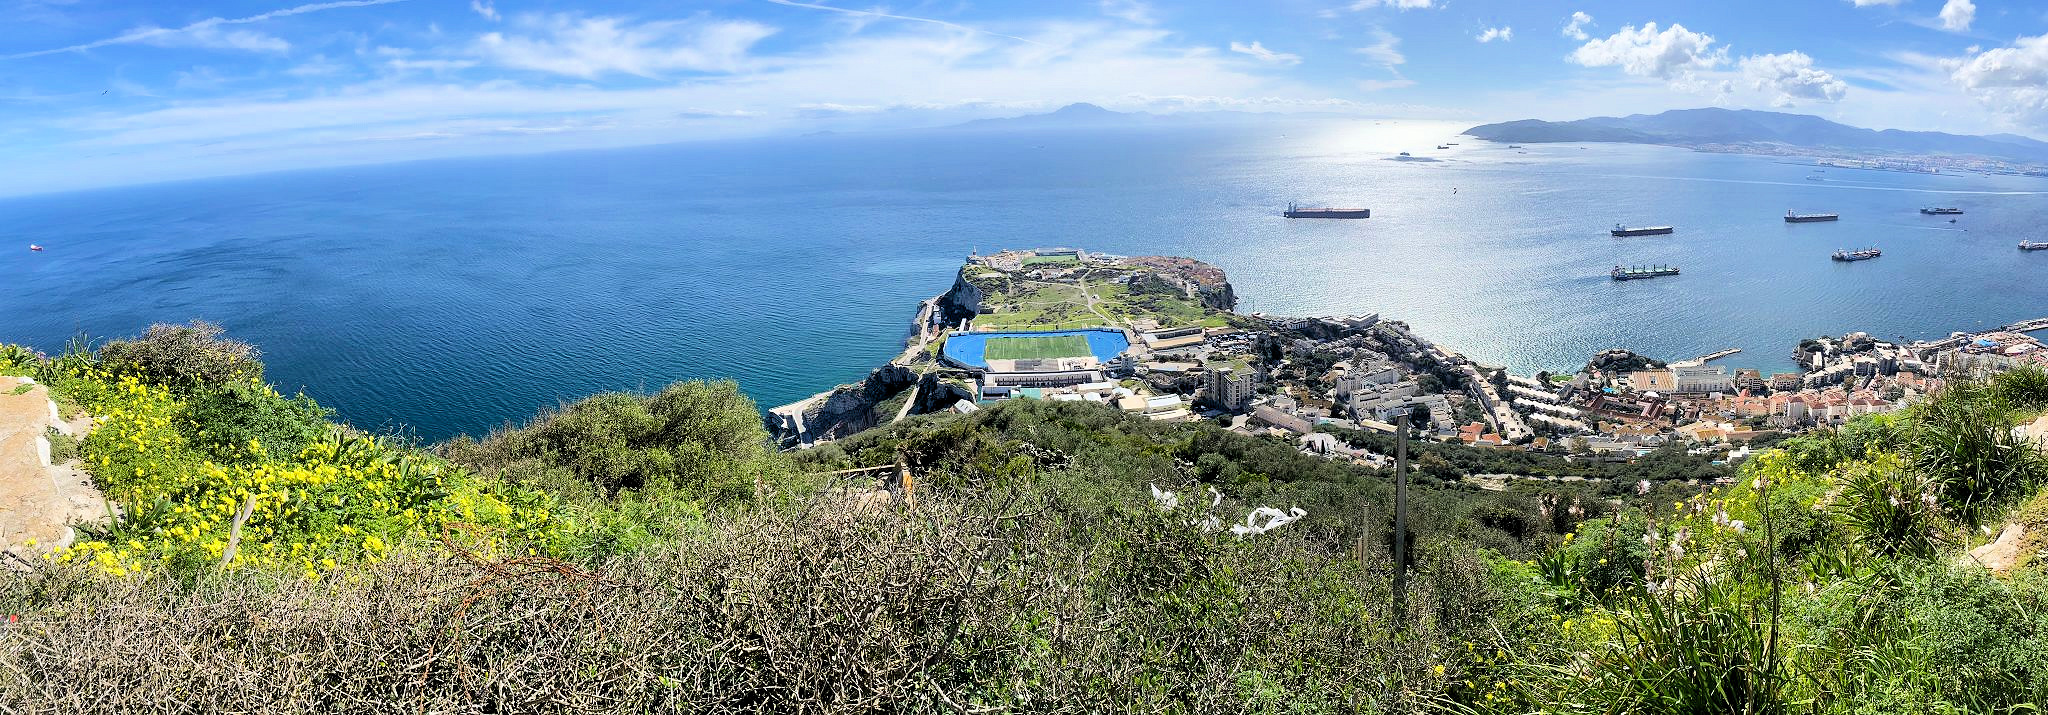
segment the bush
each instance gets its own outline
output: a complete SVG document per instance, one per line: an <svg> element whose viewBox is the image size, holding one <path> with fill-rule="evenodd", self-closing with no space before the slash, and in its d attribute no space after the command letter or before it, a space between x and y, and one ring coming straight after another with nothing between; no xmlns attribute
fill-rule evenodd
<svg viewBox="0 0 2048 715"><path fill-rule="evenodd" d="M701 499L716 505L751 498L759 484L774 484L787 470L769 448L769 439L756 407L731 381L676 383L649 397L616 392L598 395L538 417L523 428L501 431L480 442L460 439L443 446L440 453L471 468L513 478L535 478L537 485L576 495L610 498L627 491ZM572 476L580 485L559 484L562 476Z"/></svg>
<svg viewBox="0 0 2048 715"><path fill-rule="evenodd" d="M1958 522L1974 528L1980 525L1986 515L2029 495L2048 480L2048 463L2037 446L2013 433L2013 411L1994 385L1958 379L1911 411L1905 442L1912 469L1938 486L1941 504Z"/></svg>
<svg viewBox="0 0 2048 715"><path fill-rule="evenodd" d="M314 441L326 435L331 428L327 420L331 412L304 395L286 398L267 386L253 381L236 381L194 390L185 401L179 428L191 445L206 452L213 460L225 462L239 461L254 453L262 459L286 460ZM251 444L261 446L252 450Z"/></svg>
<svg viewBox="0 0 2048 715"><path fill-rule="evenodd" d="M262 381L264 371L257 349L250 344L223 338L224 328L199 320L183 326L160 324L153 325L137 339L110 341L100 348L99 357L102 362L120 369L131 369L147 381L182 391L237 382Z"/></svg>

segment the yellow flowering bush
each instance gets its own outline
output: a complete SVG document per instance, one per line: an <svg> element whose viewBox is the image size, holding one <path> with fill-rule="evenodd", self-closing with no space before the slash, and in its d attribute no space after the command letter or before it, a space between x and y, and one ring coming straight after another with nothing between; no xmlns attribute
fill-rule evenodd
<svg viewBox="0 0 2048 715"><path fill-rule="evenodd" d="M379 559L406 539L440 536L448 524L461 523L483 528L465 531L465 543L485 550L512 543L548 544L562 533L545 495L480 479L435 457L335 431L285 458L274 458L259 440L224 449L190 444L186 434L203 434L202 426L180 423L189 418L184 400L162 386L93 368L66 382L66 392L97 417L98 425L83 444L83 458L96 483L124 513L110 528L53 555L59 561L88 560L114 574L129 573L153 561L188 568L220 564L233 540L237 546L227 565L294 569L313 577L351 561ZM245 506L250 513L236 542L233 523Z"/></svg>

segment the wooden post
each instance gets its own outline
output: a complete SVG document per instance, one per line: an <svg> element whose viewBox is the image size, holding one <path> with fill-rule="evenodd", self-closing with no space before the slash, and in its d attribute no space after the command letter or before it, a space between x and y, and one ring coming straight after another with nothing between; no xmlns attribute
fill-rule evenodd
<svg viewBox="0 0 2048 715"><path fill-rule="evenodd" d="M1395 571L1393 583L1394 613L1398 629L1405 630L1407 616L1408 542L1407 515L1407 448L1409 415L1401 414L1397 416L1397 440L1394 530L1392 537Z"/></svg>
<svg viewBox="0 0 2048 715"><path fill-rule="evenodd" d="M914 482L911 472L905 463L898 461L900 487L904 496L905 504L910 508L915 509Z"/></svg>
<svg viewBox="0 0 2048 715"><path fill-rule="evenodd" d="M1369 561L1370 545L1374 529L1372 527L1371 505L1369 501L1362 503L1360 527L1361 531L1357 544L1357 550L1362 569L1369 568Z"/></svg>

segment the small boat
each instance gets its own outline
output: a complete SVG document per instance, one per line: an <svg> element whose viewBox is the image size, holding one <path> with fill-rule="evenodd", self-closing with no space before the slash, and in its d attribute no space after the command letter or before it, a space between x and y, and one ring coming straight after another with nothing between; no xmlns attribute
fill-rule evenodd
<svg viewBox="0 0 2048 715"><path fill-rule="evenodd" d="M1873 259L1881 256L1881 251L1875 247L1853 251L1839 250L1832 254L1832 259L1836 261L1851 262Z"/></svg>
<svg viewBox="0 0 2048 715"><path fill-rule="evenodd" d="M1509 144L1506 148L1513 149L1518 149L1523 148L1522 145Z"/></svg>
<svg viewBox="0 0 2048 715"><path fill-rule="evenodd" d="M1822 181L1825 180L1821 177L1810 175L1804 178L1809 181Z"/></svg>
<svg viewBox="0 0 2048 715"><path fill-rule="evenodd" d="M1440 144L1436 148L1440 150L1447 149L1449 148L1448 145L1444 145Z"/></svg>
<svg viewBox="0 0 2048 715"><path fill-rule="evenodd" d="M1919 210L1921 214L1930 215L1957 215L1965 212L1959 208L1949 207L1924 207Z"/></svg>
<svg viewBox="0 0 2048 715"><path fill-rule="evenodd" d="M1679 268L1665 265L1625 267L1616 264L1610 272L1610 277L1614 280L1623 281L1679 274Z"/></svg>
<svg viewBox="0 0 2048 715"><path fill-rule="evenodd" d="M2023 251L2029 251L2048 250L2048 241L2028 241L2024 240L2018 243L2019 249Z"/></svg>
<svg viewBox="0 0 2048 715"><path fill-rule="evenodd" d="M29 250L35 252L40 252L44 251L44 247L36 244L29 244Z"/></svg>

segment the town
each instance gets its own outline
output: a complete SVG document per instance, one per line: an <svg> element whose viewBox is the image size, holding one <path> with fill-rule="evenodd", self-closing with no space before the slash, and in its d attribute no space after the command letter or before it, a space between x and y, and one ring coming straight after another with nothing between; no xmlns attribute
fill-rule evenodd
<svg viewBox="0 0 2048 715"><path fill-rule="evenodd" d="M1799 372L1765 373L1713 364L1738 349L1668 363L1622 350L1604 351L1573 372L1522 374L1483 364L1378 315L1302 318L1234 313L1235 295L1220 269L1186 258L1123 257L1061 247L970 256L952 290L923 304L910 345L895 364L920 378L864 415L857 409L843 429L809 428L837 392L776 409L770 423L795 447L910 415L945 410L966 413L1006 399L1097 402L1160 421L1211 420L1234 431L1287 438L1305 452L1377 466L1389 465L1391 457L1351 446L1332 431L1395 432L1405 420L1415 438L1501 449L1555 453L1573 459L1628 461L1674 445L1719 460L1741 459L1758 438L1842 424L1854 417L1896 410L1940 387L1943 376L1988 374L2023 364L2048 365L2048 350L2027 332L2048 327L2048 321L2032 321L1981 334L1958 333L1939 341L1889 342L1861 333L1804 340L1792 349Z"/></svg>

